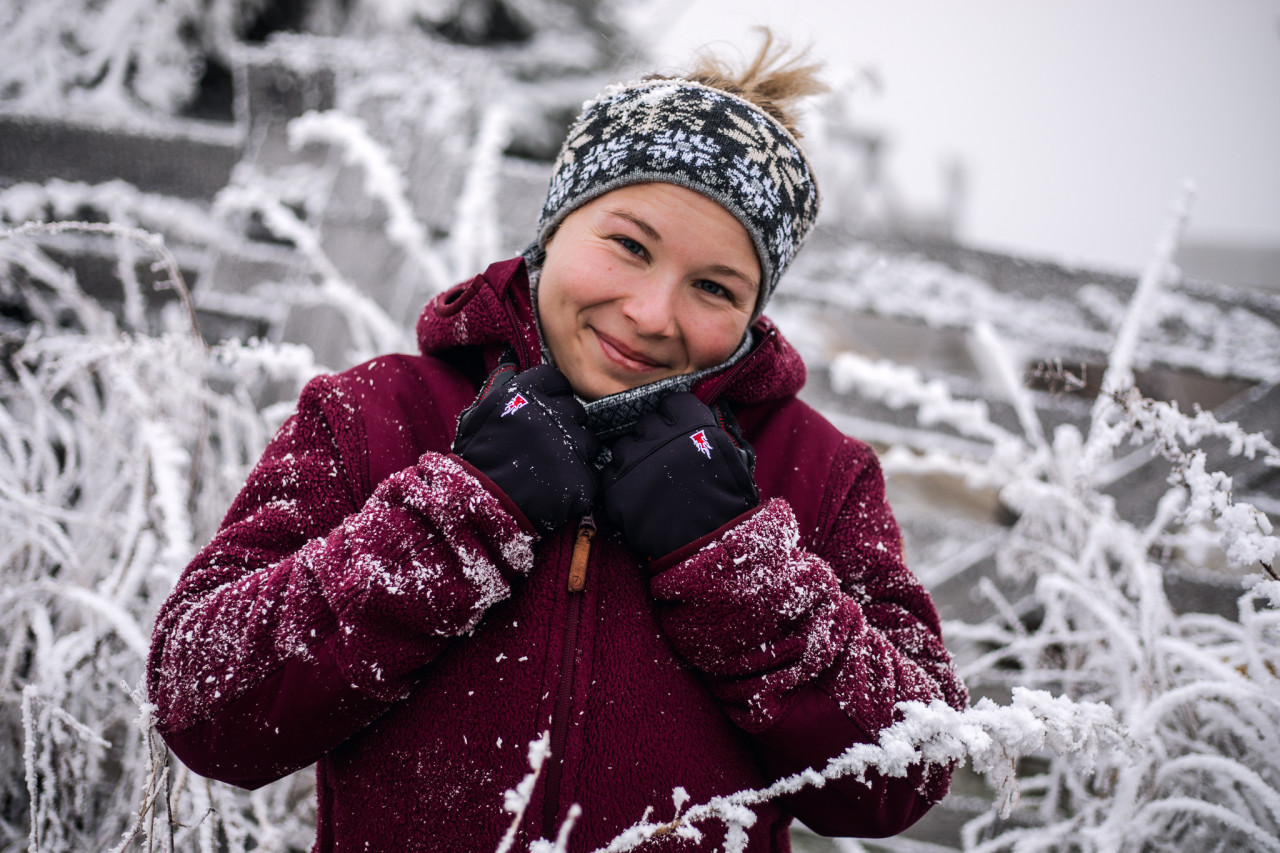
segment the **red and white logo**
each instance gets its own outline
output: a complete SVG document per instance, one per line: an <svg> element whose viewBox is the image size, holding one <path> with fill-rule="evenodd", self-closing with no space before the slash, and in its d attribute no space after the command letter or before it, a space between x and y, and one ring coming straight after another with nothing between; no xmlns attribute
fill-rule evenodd
<svg viewBox="0 0 1280 853"><path fill-rule="evenodd" d="M704 430L700 430L690 436L697 450L709 459L711 458L711 446Z"/></svg>
<svg viewBox="0 0 1280 853"><path fill-rule="evenodd" d="M517 391L514 396L508 401L500 417L505 417L514 413L528 404L528 400Z"/></svg>

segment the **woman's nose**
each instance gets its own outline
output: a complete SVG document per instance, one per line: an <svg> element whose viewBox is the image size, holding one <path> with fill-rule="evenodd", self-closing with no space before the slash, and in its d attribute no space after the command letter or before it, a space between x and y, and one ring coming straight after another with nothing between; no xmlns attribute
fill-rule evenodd
<svg viewBox="0 0 1280 853"><path fill-rule="evenodd" d="M635 325L637 333L646 336L667 336L673 333L675 326L675 289L671 284L664 282L649 282L631 294L624 302L623 312Z"/></svg>

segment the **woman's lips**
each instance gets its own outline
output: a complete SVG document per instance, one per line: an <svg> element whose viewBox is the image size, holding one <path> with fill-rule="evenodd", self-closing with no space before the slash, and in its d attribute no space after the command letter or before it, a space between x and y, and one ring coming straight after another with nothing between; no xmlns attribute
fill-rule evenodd
<svg viewBox="0 0 1280 853"><path fill-rule="evenodd" d="M643 354L631 349L614 338L593 329L603 352L610 361L631 371L642 372L657 370L665 367L660 363L656 362Z"/></svg>

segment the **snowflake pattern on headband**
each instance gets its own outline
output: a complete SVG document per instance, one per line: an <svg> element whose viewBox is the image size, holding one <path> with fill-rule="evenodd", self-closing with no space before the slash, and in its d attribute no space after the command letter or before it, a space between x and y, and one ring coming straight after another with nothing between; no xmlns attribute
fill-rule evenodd
<svg viewBox="0 0 1280 853"><path fill-rule="evenodd" d="M697 168L708 168L714 165L721 148L714 140L701 134L687 134L681 129L664 131L656 136L647 151L650 157L670 159L677 158L687 165Z"/></svg>
<svg viewBox="0 0 1280 853"><path fill-rule="evenodd" d="M749 102L728 93L687 80L654 80L611 88L586 105L568 135L555 164L546 200L538 223L541 246L572 210L611 190L631 184L653 181L677 183L711 198L735 216L747 230L756 249L763 271L762 291L766 300L772 294L780 277L811 230L818 212L819 198L812 171L798 144L782 125Z"/></svg>

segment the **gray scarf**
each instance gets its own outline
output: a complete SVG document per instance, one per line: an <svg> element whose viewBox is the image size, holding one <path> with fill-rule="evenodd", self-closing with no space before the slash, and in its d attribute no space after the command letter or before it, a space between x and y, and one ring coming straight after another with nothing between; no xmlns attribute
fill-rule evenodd
<svg viewBox="0 0 1280 853"><path fill-rule="evenodd" d="M588 416L587 426L602 440L606 441L630 430L637 420L655 409L663 398L673 393L690 390L700 379L729 367L743 357L751 349L752 335L748 332L739 346L731 356L720 364L692 373L673 376L584 403ZM544 352L544 356L549 358L549 353Z"/></svg>

